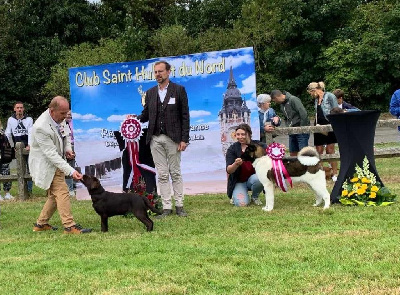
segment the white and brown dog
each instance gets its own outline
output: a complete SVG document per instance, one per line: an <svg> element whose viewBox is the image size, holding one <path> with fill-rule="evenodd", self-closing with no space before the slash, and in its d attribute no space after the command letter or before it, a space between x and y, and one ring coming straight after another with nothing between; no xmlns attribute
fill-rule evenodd
<svg viewBox="0 0 400 295"><path fill-rule="evenodd" d="M297 159L283 159L282 161L293 182L305 182L310 186L316 195L316 201L314 206L319 206L324 200L324 209L330 208L330 195L326 187L326 183L325 174L318 154L315 148L311 147L304 147L298 154ZM249 144L242 156L242 159L252 162L259 180L263 184L266 200L266 205L262 209L265 211L269 211L273 210L274 204L274 188L275 176L273 170L273 166L272 159L268 156L263 148L259 145Z"/></svg>

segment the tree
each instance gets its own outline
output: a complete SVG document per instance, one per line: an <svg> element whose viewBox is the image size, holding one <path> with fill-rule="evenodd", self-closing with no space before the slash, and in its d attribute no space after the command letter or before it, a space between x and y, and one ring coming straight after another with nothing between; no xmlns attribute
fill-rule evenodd
<svg viewBox="0 0 400 295"><path fill-rule="evenodd" d="M97 42L99 36L95 22L93 7L86 0L65 0L61 1L41 0L15 0L1 2L1 17L8 24L3 29L4 36L1 40L1 48L5 48L1 58L3 65L1 71L2 77L8 82L0 87L0 96L2 101L7 101L8 106L17 100L23 101L28 109L31 108L31 113L37 113L41 111L37 107L42 103L41 89L50 76L50 68L57 63L60 52L68 46L86 41Z"/></svg>
<svg viewBox="0 0 400 295"><path fill-rule="evenodd" d="M375 1L359 6L354 12L353 19L349 25L324 53L324 57L327 67L327 80L330 84L343 89L348 93L347 97L349 101L362 108L374 108L387 111L390 98L394 90L400 88L400 36L398 32L400 25L400 4L395 1Z"/></svg>
<svg viewBox="0 0 400 295"><path fill-rule="evenodd" d="M82 43L62 52L60 60L52 69L51 75L42 92L42 96L46 97L41 103L42 109L50 102L51 98L57 95L62 95L70 99L69 79L68 72L68 68L94 65L99 64L121 62L126 61L125 51L125 47L123 43L120 39L103 39L99 41L99 45L95 45L91 43Z"/></svg>

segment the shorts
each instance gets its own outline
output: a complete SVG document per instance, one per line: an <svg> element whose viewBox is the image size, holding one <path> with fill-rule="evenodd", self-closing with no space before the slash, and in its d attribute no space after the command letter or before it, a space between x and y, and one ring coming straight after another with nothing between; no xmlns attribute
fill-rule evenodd
<svg viewBox="0 0 400 295"><path fill-rule="evenodd" d="M315 146L319 146L331 144L337 143L337 140L335 135L334 132L328 132L328 134L326 135L319 133L314 133L314 144Z"/></svg>
<svg viewBox="0 0 400 295"><path fill-rule="evenodd" d="M307 146L308 146L309 136L311 136L307 133L303 133L301 134L293 134L289 135L289 150L291 153L296 152L298 152L303 148Z"/></svg>

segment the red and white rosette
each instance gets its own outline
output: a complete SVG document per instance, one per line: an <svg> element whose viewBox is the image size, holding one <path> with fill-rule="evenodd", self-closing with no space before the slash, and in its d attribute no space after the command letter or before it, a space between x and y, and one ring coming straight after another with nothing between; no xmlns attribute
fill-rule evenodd
<svg viewBox="0 0 400 295"><path fill-rule="evenodd" d="M127 187L130 187L132 183L136 184L139 182L139 178L141 174L138 166L142 168L150 171L156 173L154 168L139 162L139 140L143 133L143 128L140 122L135 116L131 115L126 118L122 123L120 127L120 132L126 143L126 148L128 152L130 162L130 166L132 167L131 173L128 180Z"/></svg>
<svg viewBox="0 0 400 295"><path fill-rule="evenodd" d="M272 159L273 171L275 176L276 184L286 193L288 189L285 180L286 179L290 184L292 188L292 181L286 169L283 164L282 160L285 154L285 150L283 146L281 144L277 143L271 143L266 149L267 155Z"/></svg>

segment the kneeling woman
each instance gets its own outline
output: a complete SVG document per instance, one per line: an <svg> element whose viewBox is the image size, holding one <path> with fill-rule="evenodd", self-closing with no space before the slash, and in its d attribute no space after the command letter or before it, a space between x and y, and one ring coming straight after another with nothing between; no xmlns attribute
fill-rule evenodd
<svg viewBox="0 0 400 295"><path fill-rule="evenodd" d="M263 189L263 186L256 175L251 162L242 160L241 156L250 142L257 144L264 145L258 141L251 141L252 132L250 126L246 124L241 124L235 129L235 134L237 141L228 148L226 156L226 170L229 175L227 190L228 197L233 200L233 204L237 206L247 206L252 201L257 205L262 205L261 201L258 199L259 195ZM249 189L251 192L251 199L249 198L248 193Z"/></svg>

